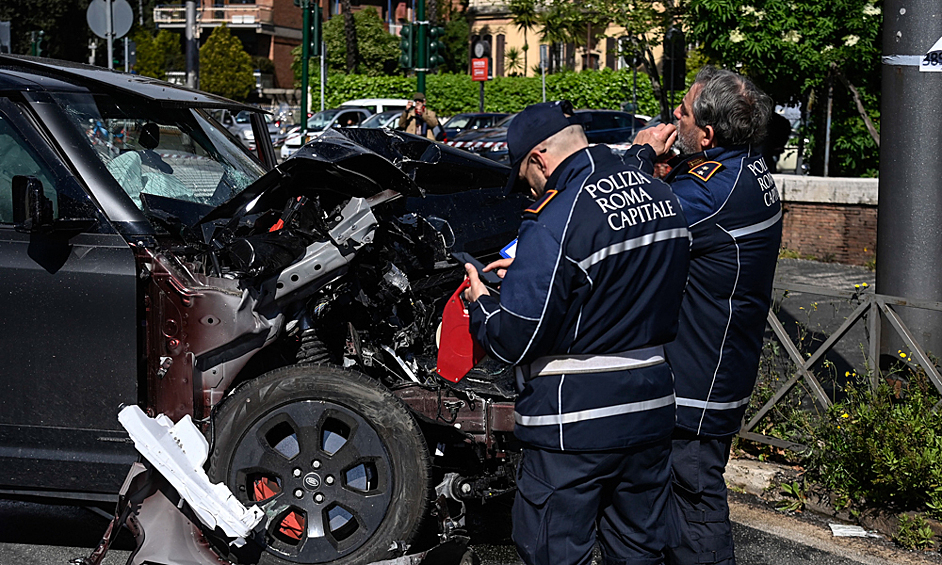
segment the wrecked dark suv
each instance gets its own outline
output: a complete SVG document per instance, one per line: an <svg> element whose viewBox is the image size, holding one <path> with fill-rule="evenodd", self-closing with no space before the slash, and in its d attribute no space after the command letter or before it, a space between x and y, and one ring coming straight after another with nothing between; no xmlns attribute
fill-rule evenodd
<svg viewBox="0 0 942 565"><path fill-rule="evenodd" d="M363 129L331 132L276 168L270 144L250 154L210 116L211 109L250 110L259 133L266 127L257 109L149 79L40 59L0 56L0 335L5 362L0 381L0 496L100 502L113 500L138 453L114 416L122 404L176 420L189 414L210 444L206 473L247 506L256 504L266 516L243 554L218 544L214 551L233 562L296 563L364 563L401 554L426 518L434 514L444 536L461 525L464 500L493 498L513 489L513 388L510 368L486 359L455 383L436 374L439 355L449 353L440 329L443 310L464 276L459 251L486 262L515 236L521 203L500 196L508 169L469 154L402 133Z"/></svg>

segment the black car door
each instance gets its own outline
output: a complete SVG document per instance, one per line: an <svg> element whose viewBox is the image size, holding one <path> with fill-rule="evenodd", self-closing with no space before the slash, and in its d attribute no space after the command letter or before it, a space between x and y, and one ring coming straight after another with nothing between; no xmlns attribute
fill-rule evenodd
<svg viewBox="0 0 942 565"><path fill-rule="evenodd" d="M4 362L0 368L0 493L30 493L55 491L56 496L104 499L114 495L136 454L115 418L120 404L137 404L140 316L134 255L126 241L111 228L68 167L56 155L25 108L0 95L0 312L0 345ZM11 185L15 176L28 175L39 179L52 205L54 217L72 223L26 233L13 226Z"/></svg>

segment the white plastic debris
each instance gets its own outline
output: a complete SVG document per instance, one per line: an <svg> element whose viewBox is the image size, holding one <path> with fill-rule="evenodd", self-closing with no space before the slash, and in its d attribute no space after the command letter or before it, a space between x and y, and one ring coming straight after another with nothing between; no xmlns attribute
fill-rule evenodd
<svg viewBox="0 0 942 565"><path fill-rule="evenodd" d="M186 501L200 520L212 530L218 526L229 538L235 538L232 545L241 546L245 543L245 538L264 517L263 511L256 505L246 509L224 484L212 484L203 469L208 453L208 442L192 422L189 415L184 416L176 425L165 415L158 415L156 419L148 417L138 406L127 406L119 412L118 420L129 434L136 448L177 491Z"/></svg>
<svg viewBox="0 0 942 565"><path fill-rule="evenodd" d="M828 523L834 537L869 537L878 538L883 537L878 534L871 532L869 532L860 526L830 523Z"/></svg>

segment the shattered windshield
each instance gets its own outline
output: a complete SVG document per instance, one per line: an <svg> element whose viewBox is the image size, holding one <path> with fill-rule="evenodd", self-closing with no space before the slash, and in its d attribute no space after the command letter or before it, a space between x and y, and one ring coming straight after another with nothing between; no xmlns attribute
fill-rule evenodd
<svg viewBox="0 0 942 565"><path fill-rule="evenodd" d="M262 166L242 150L206 111L183 108L165 108L157 104L139 104L135 100L100 94L56 94L55 99L69 117L69 123L80 130L98 158L139 208L143 208L141 193L215 206L224 202L241 191L264 174Z"/></svg>

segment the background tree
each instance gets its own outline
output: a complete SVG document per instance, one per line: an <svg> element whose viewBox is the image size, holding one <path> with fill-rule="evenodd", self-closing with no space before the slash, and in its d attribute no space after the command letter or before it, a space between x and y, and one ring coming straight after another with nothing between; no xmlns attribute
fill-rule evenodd
<svg viewBox="0 0 942 565"><path fill-rule="evenodd" d="M471 29L465 13L461 12L450 18L444 26L445 32L442 40L445 46L443 71L454 73L464 73L468 72L470 56L469 38Z"/></svg>
<svg viewBox="0 0 942 565"><path fill-rule="evenodd" d="M353 14L359 48L359 56L358 73L374 76L393 73L398 69L399 41L398 37L387 32L378 13L372 9L364 9ZM349 54L346 48L346 25L344 17L333 17L323 25L324 40L327 47L327 63L329 71L348 71ZM319 77L318 65L312 58L312 77Z"/></svg>
<svg viewBox="0 0 942 565"><path fill-rule="evenodd" d="M579 6L570 0L550 0L549 4L539 14L538 20L542 28L540 34L541 42L550 44L550 50L551 68L555 71L560 70L565 66L560 59L560 52L562 47L567 44L571 44L577 47L583 45L586 39L587 22Z"/></svg>
<svg viewBox="0 0 942 565"><path fill-rule="evenodd" d="M808 134L811 141L813 174L822 174L828 89L833 85L832 152L829 175L875 175L878 169L881 32L881 9L875 0L764 0L753 2L721 0L689 0L689 40L699 42L704 55L711 61L732 68L738 68L753 79L780 104L801 102L812 117Z"/></svg>
<svg viewBox="0 0 942 565"><path fill-rule="evenodd" d="M528 65L527 58L529 44L528 46L527 32L533 29L539 23L538 7L537 0L510 0L508 6L513 22L523 34L524 44L522 48L523 54L523 66L524 72Z"/></svg>
<svg viewBox="0 0 942 565"><path fill-rule="evenodd" d="M138 29L132 37L137 46L137 57L134 71L139 74L165 80L167 71L180 71L185 70L185 58L181 47L179 35L167 30L161 30L154 36L145 29Z"/></svg>
<svg viewBox="0 0 942 565"><path fill-rule="evenodd" d="M347 73L356 73L360 56L358 43L357 28L350 0L341 0L340 3L344 27L346 63L346 69Z"/></svg>
<svg viewBox="0 0 942 565"><path fill-rule="evenodd" d="M660 113L662 120L669 121L672 109L654 53L655 48L662 45L667 32L672 26L681 27L687 8L687 0L664 0L655 3L648 0L586 0L583 5L591 11L605 14L615 24L624 28L626 41L621 41L620 54L631 61L636 53L643 72L648 75L654 95L660 101ZM725 0L729 3L737 3L742 0Z"/></svg>
<svg viewBox="0 0 942 565"><path fill-rule="evenodd" d="M95 37L85 22L88 0L1 0L0 5L0 20L11 22L11 53L16 54L30 54L31 31L43 31L43 56L59 59L81 62L88 62L89 40Z"/></svg>
<svg viewBox="0 0 942 565"><path fill-rule="evenodd" d="M221 25L214 30L200 50L200 86L202 90L237 100L245 100L255 88L255 82L251 57L246 53L240 40L232 35L227 26Z"/></svg>

